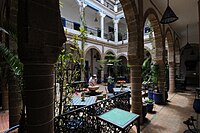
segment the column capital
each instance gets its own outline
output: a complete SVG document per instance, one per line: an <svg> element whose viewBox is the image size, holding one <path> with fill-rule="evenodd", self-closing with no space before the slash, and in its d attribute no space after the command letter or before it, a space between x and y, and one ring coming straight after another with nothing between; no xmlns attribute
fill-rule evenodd
<svg viewBox="0 0 200 133"><path fill-rule="evenodd" d="M79 6L84 8L88 5L84 3L84 1L79 0L77 1L79 5Z"/></svg>
<svg viewBox="0 0 200 133"><path fill-rule="evenodd" d="M113 23L116 24L118 24L120 19L113 19Z"/></svg>
<svg viewBox="0 0 200 133"><path fill-rule="evenodd" d="M99 12L100 16L104 18L106 15L107 14L102 13L104 12Z"/></svg>
<svg viewBox="0 0 200 133"><path fill-rule="evenodd" d="M88 4L83 3L83 7L84 9L87 5Z"/></svg>
<svg viewBox="0 0 200 133"><path fill-rule="evenodd" d="M101 3L104 4L104 0L101 0Z"/></svg>

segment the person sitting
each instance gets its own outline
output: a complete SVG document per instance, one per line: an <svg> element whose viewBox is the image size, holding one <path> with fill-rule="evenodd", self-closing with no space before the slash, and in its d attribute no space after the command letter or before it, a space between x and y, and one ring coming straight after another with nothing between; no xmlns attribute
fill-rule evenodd
<svg viewBox="0 0 200 133"><path fill-rule="evenodd" d="M89 80L89 84L88 88L89 88L91 92L95 92L98 88L99 90L99 86L97 84L97 78L96 74L95 74L91 76Z"/></svg>

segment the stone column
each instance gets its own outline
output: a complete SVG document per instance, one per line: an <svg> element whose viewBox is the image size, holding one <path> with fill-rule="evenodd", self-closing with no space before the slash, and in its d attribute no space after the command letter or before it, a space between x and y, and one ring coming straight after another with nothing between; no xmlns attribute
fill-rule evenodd
<svg viewBox="0 0 200 133"><path fill-rule="evenodd" d="M137 106L139 105L142 105L141 96L142 95L141 92L141 65L139 64L133 64L135 65L131 65L130 72L130 77L131 89L132 87L131 91L132 99L131 105L132 109L131 108L132 112L139 114L141 113L141 106Z"/></svg>
<svg viewBox="0 0 200 133"><path fill-rule="evenodd" d="M104 38L104 19L106 15L102 12L99 12L101 18L99 19L101 19L100 23L101 27L101 38Z"/></svg>
<svg viewBox="0 0 200 133"><path fill-rule="evenodd" d="M166 92L165 87L165 64L163 60L155 60L156 64L160 65L159 66L159 75L158 84L158 88L161 92L163 95L163 104L165 104L166 100L165 99L166 95L165 97L165 90Z"/></svg>
<svg viewBox="0 0 200 133"><path fill-rule="evenodd" d="M104 74L105 64L102 64L101 78L101 81L104 81ZM104 60L105 58L104 51L104 47L106 46L102 45L102 51L101 56L101 60Z"/></svg>
<svg viewBox="0 0 200 133"><path fill-rule="evenodd" d="M174 62L169 62L169 92L173 93L175 90L175 75L174 77L175 72L174 68L175 64Z"/></svg>
<svg viewBox="0 0 200 133"><path fill-rule="evenodd" d="M63 27L61 23L61 19L59 5L59 1L45 0L47 1L34 1L20 0L18 6L18 51L20 59L24 65L24 82L25 86L24 90L26 110L26 128L28 133L54 133L54 89L53 82L54 65L56 62L62 46L65 41L65 37Z"/></svg>
<svg viewBox="0 0 200 133"><path fill-rule="evenodd" d="M22 115L20 115L22 108L22 94L21 96L22 91L21 91L19 86L18 85L16 77L12 74L12 72L9 73L10 75L8 79L8 81L9 85L8 83L9 95L9 127L15 126L15 125L19 124L20 116Z"/></svg>
<svg viewBox="0 0 200 133"><path fill-rule="evenodd" d="M114 27L114 41L117 42L118 42L118 24L120 19L113 19Z"/></svg>

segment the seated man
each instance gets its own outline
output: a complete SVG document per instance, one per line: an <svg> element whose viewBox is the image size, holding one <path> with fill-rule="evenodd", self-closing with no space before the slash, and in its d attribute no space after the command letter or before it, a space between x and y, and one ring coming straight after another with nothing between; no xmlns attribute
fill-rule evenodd
<svg viewBox="0 0 200 133"><path fill-rule="evenodd" d="M91 90L89 91L94 91L98 89L99 87L97 84L97 78L95 73L91 78L90 76L89 82L89 86L87 87Z"/></svg>

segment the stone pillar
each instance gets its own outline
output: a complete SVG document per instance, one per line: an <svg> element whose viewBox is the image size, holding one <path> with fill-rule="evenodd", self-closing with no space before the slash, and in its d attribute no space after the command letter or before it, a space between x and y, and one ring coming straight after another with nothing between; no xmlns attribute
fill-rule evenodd
<svg viewBox="0 0 200 133"><path fill-rule="evenodd" d="M114 27L114 38L115 36L114 41L117 42L118 42L118 24L120 19L113 19Z"/></svg>
<svg viewBox="0 0 200 133"><path fill-rule="evenodd" d="M22 97L21 93L22 93L18 85L16 77L10 72L10 75L8 80L10 81L8 81L9 85L8 83L9 93L9 127L15 126L15 125L19 124L20 116L22 115L20 115L22 108Z"/></svg>
<svg viewBox="0 0 200 133"><path fill-rule="evenodd" d="M4 110L8 110L9 109L8 96L8 91L7 82L4 78L3 80L2 78L1 83L2 97L2 109Z"/></svg>
<svg viewBox="0 0 200 133"><path fill-rule="evenodd" d="M156 64L160 65L159 66L159 75L158 84L158 88L161 92L163 95L163 104L165 104L166 100L165 99L166 95L165 97L165 90L166 92L165 87L165 64L163 60L155 60Z"/></svg>
<svg viewBox="0 0 200 133"><path fill-rule="evenodd" d="M18 51L20 59L24 65L24 82L25 86L24 90L26 110L26 127L28 133L54 133L54 89L53 82L54 65L56 62L62 46L65 41L65 37L63 27L61 21L60 11L59 6L59 1L55 1L49 0L44 1L20 0L18 6Z"/></svg>
<svg viewBox="0 0 200 133"><path fill-rule="evenodd" d="M175 74L174 66L175 66L174 62L169 62L169 92L173 93L175 90L175 78L174 74Z"/></svg>
<svg viewBox="0 0 200 133"><path fill-rule="evenodd" d="M104 81L104 76L105 64L103 62L102 66L101 77L101 81ZM104 47L105 47L103 43L102 47L101 60L104 60L105 58L104 51Z"/></svg>
<svg viewBox="0 0 200 133"><path fill-rule="evenodd" d="M102 12L99 12L100 14L101 19L100 17L101 21L100 22L101 28L101 38L104 38L104 19L106 15Z"/></svg>

